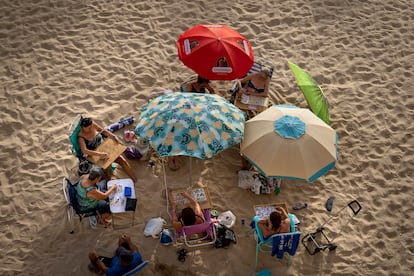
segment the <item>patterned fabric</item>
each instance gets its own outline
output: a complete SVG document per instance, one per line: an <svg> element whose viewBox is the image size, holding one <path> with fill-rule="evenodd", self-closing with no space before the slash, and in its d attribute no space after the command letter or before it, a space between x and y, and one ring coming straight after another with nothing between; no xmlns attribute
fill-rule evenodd
<svg viewBox="0 0 414 276"><path fill-rule="evenodd" d="M90 208L94 208L97 207L98 203L98 200L97 200L87 197L87 193L91 190L96 188L92 186L91 187L85 188L81 185L81 182L79 182L77 186L77 196L79 205L81 210L85 210Z"/></svg>
<svg viewBox="0 0 414 276"><path fill-rule="evenodd" d="M142 112L135 130L135 134L148 141L160 156L174 156L181 155L195 157L202 159L211 158L216 154L232 146L239 144L243 136L245 119L244 114L237 108L218 95L174 92L157 97L142 107Z"/></svg>

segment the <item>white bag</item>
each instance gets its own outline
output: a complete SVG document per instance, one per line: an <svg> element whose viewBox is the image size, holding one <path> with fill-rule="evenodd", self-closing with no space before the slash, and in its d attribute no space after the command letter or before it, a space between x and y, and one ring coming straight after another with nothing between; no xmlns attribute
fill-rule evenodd
<svg viewBox="0 0 414 276"><path fill-rule="evenodd" d="M151 236L154 238L159 238L158 234L159 235L163 228L163 225L166 225L166 221L163 218L159 217L157 218L153 218L148 221L145 227L144 231L144 235L147 236Z"/></svg>
<svg viewBox="0 0 414 276"><path fill-rule="evenodd" d="M230 211L226 211L222 213L218 216L218 222L222 225L226 226L227 228L231 228L236 222L236 216Z"/></svg>

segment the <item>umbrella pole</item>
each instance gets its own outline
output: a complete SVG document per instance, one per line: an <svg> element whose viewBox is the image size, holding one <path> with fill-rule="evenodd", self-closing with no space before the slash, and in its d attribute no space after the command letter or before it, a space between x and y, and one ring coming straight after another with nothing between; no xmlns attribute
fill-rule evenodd
<svg viewBox="0 0 414 276"><path fill-rule="evenodd" d="M164 180L165 188L166 197L167 205L166 203L167 209L167 214L169 214L170 216L169 209L169 197L167 182L166 178L166 174L164 162L164 158L162 158L162 162L161 162L162 164Z"/></svg>
<svg viewBox="0 0 414 276"><path fill-rule="evenodd" d="M192 157L190 157L189 166L189 172L190 172L189 176L190 186L189 186L191 190L192 188Z"/></svg>

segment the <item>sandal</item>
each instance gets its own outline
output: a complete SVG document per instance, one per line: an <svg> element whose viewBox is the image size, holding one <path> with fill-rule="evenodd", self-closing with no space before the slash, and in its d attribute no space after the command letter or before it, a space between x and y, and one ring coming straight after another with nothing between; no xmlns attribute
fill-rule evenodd
<svg viewBox="0 0 414 276"><path fill-rule="evenodd" d="M326 210L330 212L332 211L334 198L333 197L329 197L327 201L325 207L326 205Z"/></svg>
<svg viewBox="0 0 414 276"><path fill-rule="evenodd" d="M89 216L89 220L91 228L94 230L98 229L97 228L97 222L98 224L96 217L97 216Z"/></svg>
<svg viewBox="0 0 414 276"><path fill-rule="evenodd" d="M300 210L306 208L307 208L308 204L307 206L307 203L299 203L292 207L293 209L294 210Z"/></svg>
<svg viewBox="0 0 414 276"><path fill-rule="evenodd" d="M187 253L186 249L183 248L183 249L178 250L177 252L178 256L178 260L181 262L184 262L185 261L186 253Z"/></svg>
<svg viewBox="0 0 414 276"><path fill-rule="evenodd" d="M130 133L130 132L131 131L128 130L124 131L124 138L126 142L131 142Z"/></svg>

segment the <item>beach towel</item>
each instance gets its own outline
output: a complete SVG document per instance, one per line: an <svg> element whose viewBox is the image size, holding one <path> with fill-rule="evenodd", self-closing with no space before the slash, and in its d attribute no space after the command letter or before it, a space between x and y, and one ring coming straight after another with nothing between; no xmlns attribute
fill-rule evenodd
<svg viewBox="0 0 414 276"><path fill-rule="evenodd" d="M300 238L301 233L285 233L287 234L275 236L273 238L272 254L270 255L275 256L276 254L278 258L281 259L283 258L284 252L288 252L291 256L295 255L297 249L299 244Z"/></svg>

